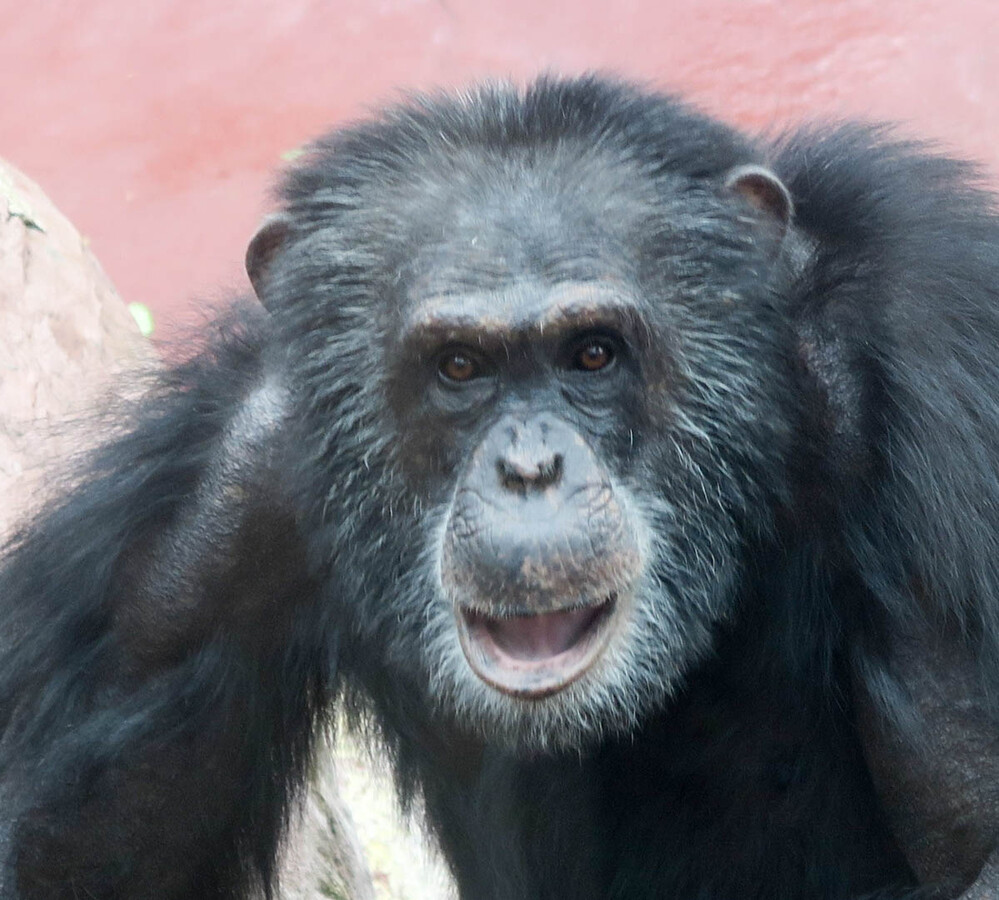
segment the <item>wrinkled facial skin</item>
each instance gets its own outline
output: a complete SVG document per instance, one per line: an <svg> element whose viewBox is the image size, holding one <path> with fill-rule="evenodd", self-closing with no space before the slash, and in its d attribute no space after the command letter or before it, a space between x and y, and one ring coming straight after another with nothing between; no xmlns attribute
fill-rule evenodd
<svg viewBox="0 0 999 900"><path fill-rule="evenodd" d="M641 438L660 435L648 419L663 418L664 396L649 387L666 383L666 364L647 340L650 331L633 296L619 283L533 283L471 295L434 297L415 303L398 339L396 404L402 409L407 477L438 501L440 525L431 548L435 599L420 630L432 698L457 722L491 739L529 750L582 745L607 732L626 730L675 691L687 670L707 649L734 569L729 516L677 437L648 443ZM666 495L653 489L652 460L667 461Z"/></svg>

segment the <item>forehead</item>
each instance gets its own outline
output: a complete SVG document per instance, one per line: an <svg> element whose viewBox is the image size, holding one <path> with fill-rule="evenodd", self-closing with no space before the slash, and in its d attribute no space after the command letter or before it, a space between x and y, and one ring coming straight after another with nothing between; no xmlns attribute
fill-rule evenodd
<svg viewBox="0 0 999 900"><path fill-rule="evenodd" d="M611 152L589 147L513 147L500 150L466 148L450 153L440 151L414 163L409 176L395 185L388 203L396 218L398 275L411 297L423 297L446 294L452 291L493 291L527 279L549 283L628 278L637 237L657 206L657 187L638 165Z"/></svg>

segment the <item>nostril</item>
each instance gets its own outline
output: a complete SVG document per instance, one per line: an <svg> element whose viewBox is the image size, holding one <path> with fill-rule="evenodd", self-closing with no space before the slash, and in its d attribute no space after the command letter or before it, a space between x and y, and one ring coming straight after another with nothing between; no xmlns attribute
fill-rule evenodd
<svg viewBox="0 0 999 900"><path fill-rule="evenodd" d="M562 454L556 454L538 468L538 478L539 486L550 486L558 484L561 480L563 471L563 458Z"/></svg>
<svg viewBox="0 0 999 900"><path fill-rule="evenodd" d="M525 472L523 468L505 459L498 459L497 468L501 484L506 490L518 493L526 492L528 482L530 478L530 473Z"/></svg>

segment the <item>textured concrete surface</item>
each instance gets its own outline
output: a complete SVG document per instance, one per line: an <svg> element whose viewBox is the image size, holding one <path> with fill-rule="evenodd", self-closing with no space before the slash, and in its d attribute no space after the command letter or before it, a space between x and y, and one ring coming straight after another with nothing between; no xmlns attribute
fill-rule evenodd
<svg viewBox="0 0 999 900"><path fill-rule="evenodd" d="M11 166L0 161L0 536L8 530L35 490L44 487L42 476L46 465L75 452L86 437L69 419L79 416L111 388L112 376L124 366L150 357L148 346L86 242L33 181Z"/></svg>

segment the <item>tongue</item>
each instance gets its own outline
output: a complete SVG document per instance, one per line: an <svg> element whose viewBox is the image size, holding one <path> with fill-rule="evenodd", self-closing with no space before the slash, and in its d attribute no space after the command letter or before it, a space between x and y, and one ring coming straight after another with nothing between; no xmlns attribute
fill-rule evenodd
<svg viewBox="0 0 999 900"><path fill-rule="evenodd" d="M602 608L598 606L536 615L486 620L486 628L497 647L512 658L527 661L537 661L553 657L570 649L579 642L599 615Z"/></svg>

